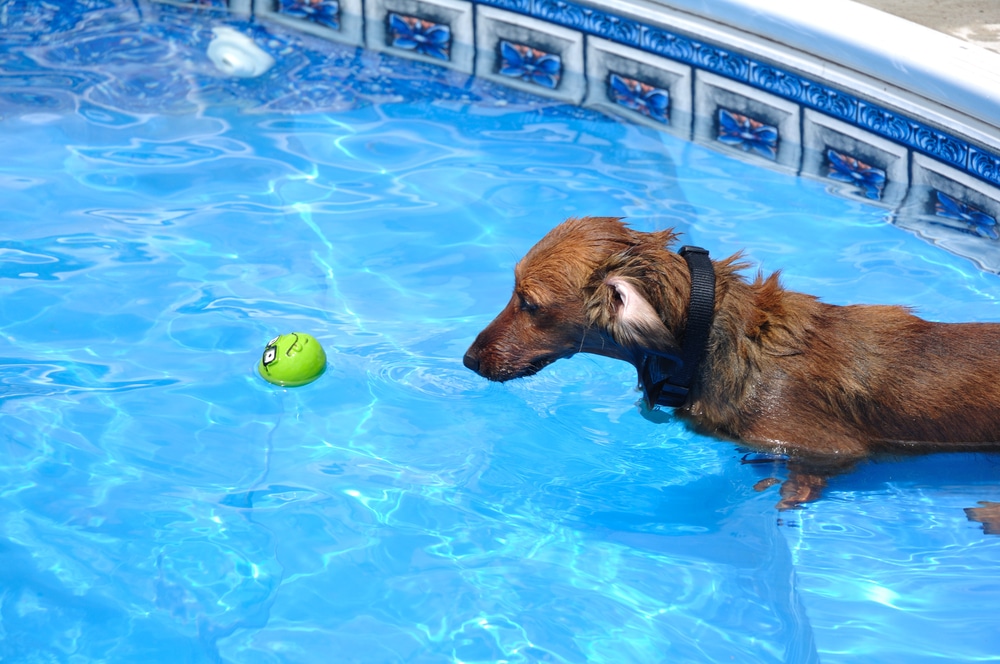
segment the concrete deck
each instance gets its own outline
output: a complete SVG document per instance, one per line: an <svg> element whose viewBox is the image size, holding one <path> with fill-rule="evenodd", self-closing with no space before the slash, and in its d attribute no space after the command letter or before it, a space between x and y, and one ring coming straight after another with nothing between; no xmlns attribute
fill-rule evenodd
<svg viewBox="0 0 1000 664"><path fill-rule="evenodd" d="M862 4L880 10L950 35L996 52L1000 52L1000 0L854 0Z"/></svg>

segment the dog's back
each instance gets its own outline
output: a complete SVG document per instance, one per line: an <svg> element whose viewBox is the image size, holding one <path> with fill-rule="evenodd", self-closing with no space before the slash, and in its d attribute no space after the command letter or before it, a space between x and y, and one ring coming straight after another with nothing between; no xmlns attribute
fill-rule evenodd
<svg viewBox="0 0 1000 664"><path fill-rule="evenodd" d="M947 324L924 321L898 306L840 306L804 303L816 313L806 320L792 313L803 325L793 336L794 341L762 352L762 341L751 342L758 354L753 388L728 422L718 421L719 429L748 442L778 443L783 448L807 454L862 455L878 449L916 450L1000 448L1000 326L992 324ZM731 402L732 393L713 392L713 372L726 372L733 358L715 356L705 365L701 383L705 400Z"/></svg>

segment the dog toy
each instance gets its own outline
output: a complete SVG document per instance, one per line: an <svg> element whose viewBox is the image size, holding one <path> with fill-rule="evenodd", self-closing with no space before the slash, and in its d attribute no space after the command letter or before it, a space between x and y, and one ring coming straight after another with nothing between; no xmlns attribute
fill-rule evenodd
<svg viewBox="0 0 1000 664"><path fill-rule="evenodd" d="M284 387L293 387L308 384L320 376L326 368L326 354L319 342L311 335L299 332L294 332L276 337L267 344L258 367L259 374L268 382Z"/></svg>

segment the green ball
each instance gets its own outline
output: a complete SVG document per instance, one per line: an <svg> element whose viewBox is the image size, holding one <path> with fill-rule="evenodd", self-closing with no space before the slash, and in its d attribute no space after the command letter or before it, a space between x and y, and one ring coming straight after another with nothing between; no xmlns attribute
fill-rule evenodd
<svg viewBox="0 0 1000 664"><path fill-rule="evenodd" d="M326 367L326 354L319 342L311 335L299 332L294 332L276 337L267 344L258 367L259 374L266 380L274 384L285 387L292 387L304 385L313 381L323 373Z"/></svg>

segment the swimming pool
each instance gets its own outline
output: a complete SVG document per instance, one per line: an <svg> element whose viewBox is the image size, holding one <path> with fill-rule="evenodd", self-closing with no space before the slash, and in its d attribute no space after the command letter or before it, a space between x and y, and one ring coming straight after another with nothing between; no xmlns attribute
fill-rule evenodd
<svg viewBox="0 0 1000 664"><path fill-rule="evenodd" d="M233 22L276 56L268 75L244 80L223 76L205 54L219 16L163 6L90 1L62 14L46 6L4 23L0 184L3 198L3 462L0 466L4 566L0 655L12 661L274 662L511 661L973 661L995 656L999 538L984 535L962 510L997 497L995 455L946 455L867 465L834 481L825 499L791 515L775 512L776 493L752 488L782 468L745 462L734 445L693 434L665 413L654 423L639 415L632 368L590 356L557 363L532 379L490 386L460 365L463 350L509 296L512 263L550 227L572 214L624 214L642 230L674 225L718 256L742 249L765 270L784 269L786 285L837 302L909 303L936 320L1000 320L997 277L888 223L886 206L835 181L795 177L675 136L449 69L300 37L273 25ZM266 341L291 328L314 333L328 350L330 369L313 385L281 391L253 373Z"/></svg>

